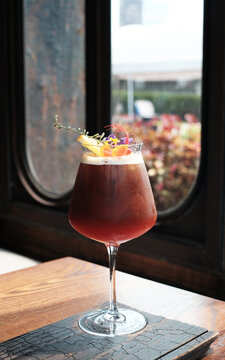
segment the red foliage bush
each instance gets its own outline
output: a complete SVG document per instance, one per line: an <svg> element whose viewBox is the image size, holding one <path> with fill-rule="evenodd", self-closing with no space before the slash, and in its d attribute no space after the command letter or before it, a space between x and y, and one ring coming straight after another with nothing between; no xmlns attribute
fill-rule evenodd
<svg viewBox="0 0 225 360"><path fill-rule="evenodd" d="M201 139L201 126L194 114L186 114L183 121L178 115L168 114L163 114L147 121L138 120L131 123L122 124L129 132L131 136L139 140L143 141L143 156L151 182L155 198L156 204L158 210L164 210L172 207L176 205L185 198L193 185L195 181L198 170L201 147L200 141Z"/></svg>

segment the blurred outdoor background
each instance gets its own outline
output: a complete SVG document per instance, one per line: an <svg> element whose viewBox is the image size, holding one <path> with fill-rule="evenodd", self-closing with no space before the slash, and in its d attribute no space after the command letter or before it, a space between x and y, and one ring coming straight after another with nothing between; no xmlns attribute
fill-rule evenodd
<svg viewBox="0 0 225 360"><path fill-rule="evenodd" d="M153 189L158 211L168 209L176 205L185 198L195 181L198 171L201 148L201 91L202 69L203 1L185 0L114 0L112 4L112 108L113 112L112 121L123 124L135 137L143 141L143 154Z"/></svg>

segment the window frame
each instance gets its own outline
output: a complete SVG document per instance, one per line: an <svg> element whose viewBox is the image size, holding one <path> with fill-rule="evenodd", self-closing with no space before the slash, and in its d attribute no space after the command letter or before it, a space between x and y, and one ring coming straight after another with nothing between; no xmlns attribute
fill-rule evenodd
<svg viewBox="0 0 225 360"><path fill-rule="evenodd" d="M194 191L187 200L184 207L178 207L175 211L159 217L157 226L140 238L127 243L121 247L118 258L118 268L131 273L192 290L219 298L225 299L224 261L225 257L224 236L225 163L224 159L225 147L224 115L225 103L224 89L225 61L225 4L211 0L205 0L204 13L204 38L202 112L202 151L199 175ZM23 1L3 0L0 4L0 13L2 30L0 44L3 56L1 70L2 83L11 85L2 95L3 123L1 136L1 170L0 185L1 193L0 222L1 246L16 251L43 261L69 255L106 265L107 259L104 246L80 235L69 226L67 218L67 210L69 194L61 198L54 199L42 194L34 184L25 157L25 153L23 53ZM99 132L110 120L111 61L110 44L110 0L86 1L86 108L87 128L91 131Z"/></svg>

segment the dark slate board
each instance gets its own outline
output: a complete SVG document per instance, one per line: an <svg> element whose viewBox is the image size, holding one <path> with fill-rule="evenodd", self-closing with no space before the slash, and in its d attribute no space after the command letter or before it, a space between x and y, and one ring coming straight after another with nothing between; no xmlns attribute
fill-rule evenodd
<svg viewBox="0 0 225 360"><path fill-rule="evenodd" d="M76 315L44 327L0 344L0 359L8 360L15 359L21 360L25 359L50 360L64 360L68 359L81 360L173 360L196 360L204 354L218 334L203 328L158 316L149 314L144 314L148 320L148 326L138 333L127 336L120 336L112 338L92 336L83 332L78 325L78 320L82 314L76 314Z"/></svg>

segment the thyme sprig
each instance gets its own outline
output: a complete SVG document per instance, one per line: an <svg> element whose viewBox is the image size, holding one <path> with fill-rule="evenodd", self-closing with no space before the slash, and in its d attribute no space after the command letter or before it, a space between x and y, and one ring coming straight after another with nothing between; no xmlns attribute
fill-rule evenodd
<svg viewBox="0 0 225 360"><path fill-rule="evenodd" d="M58 129L62 129L62 128L66 130L71 131L76 134L88 136L90 138L92 138L100 142L103 142L103 139L105 135L104 131L102 134L100 134L98 133L93 135L89 135L89 132L85 130L87 129L81 130L81 128L73 128L70 126L65 126L58 121L58 115L55 115L53 122L55 128L56 126Z"/></svg>

